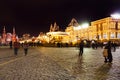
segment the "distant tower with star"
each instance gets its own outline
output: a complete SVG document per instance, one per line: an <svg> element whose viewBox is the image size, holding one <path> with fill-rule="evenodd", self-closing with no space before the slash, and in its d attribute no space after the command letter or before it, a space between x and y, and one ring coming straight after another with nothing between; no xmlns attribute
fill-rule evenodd
<svg viewBox="0 0 120 80"><path fill-rule="evenodd" d="M13 27L12 39L12 42L15 42L16 38L16 36L15 27Z"/></svg>
<svg viewBox="0 0 120 80"><path fill-rule="evenodd" d="M3 30L1 43L4 44L6 43L6 32L5 25L3 29Z"/></svg>

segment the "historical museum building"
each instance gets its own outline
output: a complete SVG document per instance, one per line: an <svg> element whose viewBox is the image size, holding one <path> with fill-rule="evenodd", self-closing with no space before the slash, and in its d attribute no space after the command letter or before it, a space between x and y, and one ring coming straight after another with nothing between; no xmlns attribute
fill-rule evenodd
<svg viewBox="0 0 120 80"><path fill-rule="evenodd" d="M18 40L18 36L16 35L15 28L13 28L13 32L11 33L8 32L7 34L6 29L4 25L3 30L3 31L1 35L0 36L0 44L5 44L5 45L9 44L10 41L15 42L13 41Z"/></svg>

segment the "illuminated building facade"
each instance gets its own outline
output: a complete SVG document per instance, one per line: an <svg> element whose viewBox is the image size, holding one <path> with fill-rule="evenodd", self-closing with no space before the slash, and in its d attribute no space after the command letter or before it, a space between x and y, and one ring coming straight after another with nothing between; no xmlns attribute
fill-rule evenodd
<svg viewBox="0 0 120 80"><path fill-rule="evenodd" d="M91 29L92 30L91 34L92 33L91 35L89 34L92 39L103 40L103 41L106 40L111 40L115 41L120 39L120 20L118 20L120 19L116 20L111 17L107 17L107 18L102 19L91 22L90 30Z"/></svg>
<svg viewBox="0 0 120 80"><path fill-rule="evenodd" d="M50 31L45 34L47 35L39 35L38 38L40 41L55 42L59 42L72 43L76 43L80 40L91 40L89 41L94 40L101 41L101 42L110 40L113 41L120 41L120 19L113 19L112 17L109 17L105 18L94 21L91 22L90 25L85 25L87 24L82 25L78 24L77 20L74 17L68 25L65 30L65 32L63 32L59 30L59 26L58 26L55 21L54 25L51 24L50 27Z"/></svg>
<svg viewBox="0 0 120 80"><path fill-rule="evenodd" d="M18 37L15 32L15 28L13 28L13 33L12 34L10 33L6 33L6 29L5 26L4 26L2 34L0 38L0 44L7 44L5 45L9 44L10 41L15 42L13 41L18 40Z"/></svg>
<svg viewBox="0 0 120 80"><path fill-rule="evenodd" d="M76 19L74 18L73 18L70 23L69 22L67 29L66 27L65 32L69 33L69 39L68 37L69 42L77 42L77 41L80 37L80 31L81 30L77 29L79 25Z"/></svg>
<svg viewBox="0 0 120 80"><path fill-rule="evenodd" d="M51 43L59 43L57 42L62 43L68 43L69 39L68 41L69 35L67 32L60 31L59 28L59 27L56 23L56 22L52 25L51 23L49 32L45 33L47 34L40 33L38 37L37 36L37 40L38 40L42 43L46 42Z"/></svg>
<svg viewBox="0 0 120 80"><path fill-rule="evenodd" d="M80 39L82 40L83 39L92 40L107 41L105 40L119 41L120 39L120 19L114 19L111 17L106 17L108 18L99 19L101 20L92 21L90 26L89 26L86 28L84 28L80 26L78 26L80 24L76 23L78 22L74 19L73 18L70 24L74 24L72 23L76 24L74 23L79 24L77 25L69 25L65 30L66 33L67 31L70 35L70 40L73 41L74 41L76 37L76 40Z"/></svg>
<svg viewBox="0 0 120 80"><path fill-rule="evenodd" d="M47 39L49 41L46 41L52 43L59 42L66 43L67 42L68 44L68 38L69 36L67 32L63 32L59 30L59 27L56 23L56 21L52 27L52 25L51 23L50 30L50 31L46 33Z"/></svg>

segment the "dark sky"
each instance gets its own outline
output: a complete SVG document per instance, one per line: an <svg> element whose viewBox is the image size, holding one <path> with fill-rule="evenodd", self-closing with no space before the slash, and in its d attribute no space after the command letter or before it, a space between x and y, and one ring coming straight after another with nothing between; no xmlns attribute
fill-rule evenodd
<svg viewBox="0 0 120 80"><path fill-rule="evenodd" d="M80 23L86 21L90 22L96 20L110 16L111 13L118 11L120 12L120 0L0 0L0 33L2 33L2 30L3 26L7 26L6 27L7 32L11 32L13 27L15 27L18 35L22 35L24 33L30 33L30 34L35 36L39 34L41 32L48 32L49 30L50 24L52 24L55 22L59 25L60 29L62 29L64 30L71 20L73 18L74 18Z"/></svg>

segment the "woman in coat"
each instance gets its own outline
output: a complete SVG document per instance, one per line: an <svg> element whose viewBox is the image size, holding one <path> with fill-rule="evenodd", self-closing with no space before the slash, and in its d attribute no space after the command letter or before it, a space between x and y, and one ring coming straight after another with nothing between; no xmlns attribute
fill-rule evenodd
<svg viewBox="0 0 120 80"><path fill-rule="evenodd" d="M27 55L28 51L28 49L29 45L26 41L23 45L25 56Z"/></svg>
<svg viewBox="0 0 120 80"><path fill-rule="evenodd" d="M105 49L107 49L108 56L106 58L105 56L105 61L103 62L107 63L105 62L110 62L111 63L113 59L111 51L111 41L108 41L107 46L106 44Z"/></svg>

